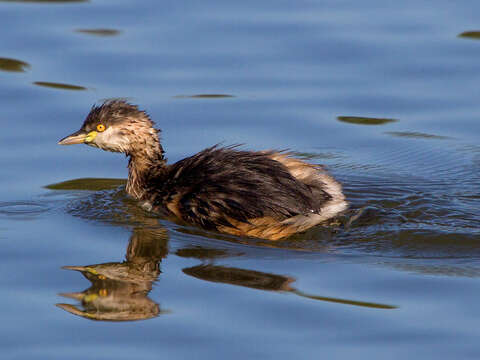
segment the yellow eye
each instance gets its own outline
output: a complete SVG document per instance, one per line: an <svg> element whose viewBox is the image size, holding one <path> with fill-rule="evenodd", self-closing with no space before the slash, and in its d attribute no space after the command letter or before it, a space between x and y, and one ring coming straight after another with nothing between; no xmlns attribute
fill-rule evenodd
<svg viewBox="0 0 480 360"><path fill-rule="evenodd" d="M98 132L102 132L106 129L105 125L101 124L98 124L96 128Z"/></svg>

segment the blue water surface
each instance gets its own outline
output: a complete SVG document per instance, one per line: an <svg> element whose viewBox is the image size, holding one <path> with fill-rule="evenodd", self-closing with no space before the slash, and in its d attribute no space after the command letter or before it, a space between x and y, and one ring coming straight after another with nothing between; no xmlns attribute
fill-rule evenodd
<svg viewBox="0 0 480 360"><path fill-rule="evenodd" d="M186 359L267 359L360 358L477 359L479 354L480 238L480 132L478 92L480 81L480 3L476 1L261 1L28 1L0 1L0 122L0 269L2 321L0 328L1 359ZM336 228L318 228L279 243L225 236L171 223L143 211L122 190L126 172L126 158L84 146L60 147L56 141L79 128L93 103L112 97L124 97L147 111L162 131L162 142L171 163L214 144L241 144L244 149L289 149L310 162L324 164L343 185L351 210Z"/></svg>

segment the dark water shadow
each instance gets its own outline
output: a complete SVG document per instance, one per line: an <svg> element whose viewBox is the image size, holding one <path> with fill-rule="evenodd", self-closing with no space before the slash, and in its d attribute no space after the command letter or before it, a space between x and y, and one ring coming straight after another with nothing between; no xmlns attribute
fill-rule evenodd
<svg viewBox="0 0 480 360"><path fill-rule="evenodd" d="M368 117L348 116L338 116L337 119L338 121L351 124L360 125L382 125L390 123L396 122L399 120L388 118L378 118Z"/></svg>
<svg viewBox="0 0 480 360"><path fill-rule="evenodd" d="M75 32L88 35L103 37L117 36L122 32L120 31L115 29L99 28L97 29L76 29Z"/></svg>
<svg viewBox="0 0 480 360"><path fill-rule="evenodd" d="M475 40L480 40L480 31L466 31L457 35L457 37L462 38L470 39Z"/></svg>
<svg viewBox="0 0 480 360"><path fill-rule="evenodd" d="M447 136L443 136L412 131L392 131L388 132L385 132L385 134L396 137L404 138L419 139L424 139L441 140L445 140L454 139L452 138Z"/></svg>
<svg viewBox="0 0 480 360"><path fill-rule="evenodd" d="M9 58L0 58L0 71L13 72L25 72L31 68L30 64L20 60Z"/></svg>
<svg viewBox="0 0 480 360"><path fill-rule="evenodd" d="M173 98L184 99L188 98L193 99L217 99L228 98L232 98L236 97L234 95L226 94L196 94L194 95L179 95L173 96Z"/></svg>
<svg viewBox="0 0 480 360"><path fill-rule="evenodd" d="M70 84L62 83L48 82L38 81L37 81L32 83L32 84L37 86L44 87L61 90L82 91L87 90L87 88L82 86Z"/></svg>

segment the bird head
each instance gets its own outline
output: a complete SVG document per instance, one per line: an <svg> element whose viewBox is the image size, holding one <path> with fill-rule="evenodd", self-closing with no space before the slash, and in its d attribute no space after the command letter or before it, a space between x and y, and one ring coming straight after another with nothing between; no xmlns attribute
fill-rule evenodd
<svg viewBox="0 0 480 360"><path fill-rule="evenodd" d="M58 144L62 145L85 144L103 149L107 151L118 152L129 154L133 153L138 149L143 147L150 142L158 142L158 130L153 128L154 124L144 110L139 110L137 106L120 99L110 99L99 105L94 105L85 120L80 130L73 133L60 140Z"/></svg>

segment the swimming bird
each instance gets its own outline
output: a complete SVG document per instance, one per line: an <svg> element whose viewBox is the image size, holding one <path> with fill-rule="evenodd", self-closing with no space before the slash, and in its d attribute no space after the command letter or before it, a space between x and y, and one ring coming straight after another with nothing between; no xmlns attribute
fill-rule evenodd
<svg viewBox="0 0 480 360"><path fill-rule="evenodd" d="M279 151L243 151L236 146L213 146L173 164L168 164L159 136L160 132L145 111L122 99L109 99L98 105L94 105L79 130L59 141L59 145L86 144L108 151L124 153L128 158L128 177L126 192L141 203L143 207L203 228L240 236L247 236L272 240L277 240L308 229L338 215L348 207L340 184L335 180L319 165L312 165L294 157L290 153Z"/></svg>

